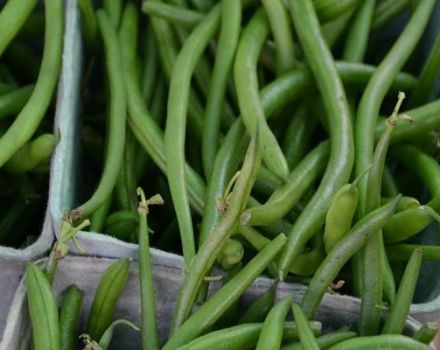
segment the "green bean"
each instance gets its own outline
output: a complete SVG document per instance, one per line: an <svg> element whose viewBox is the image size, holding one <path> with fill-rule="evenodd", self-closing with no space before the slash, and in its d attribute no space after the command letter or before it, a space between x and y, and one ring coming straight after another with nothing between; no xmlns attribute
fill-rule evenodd
<svg viewBox="0 0 440 350"><path fill-rule="evenodd" d="M238 324L243 324L247 323L260 322L264 321L269 312L272 308L274 302L279 281L275 280L270 288L264 293L255 300L246 310L239 319ZM263 249L263 247L260 248Z"/></svg>
<svg viewBox="0 0 440 350"><path fill-rule="evenodd" d="M171 194L178 221L181 238L183 254L186 266L188 266L195 254L194 235L188 198L186 187L185 170L185 157L184 153L185 145L186 113L187 114L188 99L191 77L198 59L216 32L219 24L219 15L220 7L216 6L194 30L186 41L181 51L176 59L175 65L171 77L167 108L167 118L164 136L165 146L165 151L167 159L167 173L174 176L168 176L168 180Z"/></svg>
<svg viewBox="0 0 440 350"><path fill-rule="evenodd" d="M362 251L363 263L362 275L362 292L361 309L359 321L359 331L361 335L368 335L377 334L380 325L382 309L376 305L381 305L382 301L383 287L383 278L388 278L386 286L391 287L390 293L392 300L395 289L393 275L389 273L390 269L382 269L385 263L386 256L384 252L383 237L382 232L380 232L368 241ZM398 96L398 100L391 115L386 121L387 126L383 134L379 140L374 151L372 165L367 178L367 189L361 211L361 215L372 211L380 206L381 198L381 190L383 170L392 132L399 120L398 113L405 96L404 92L399 92Z"/></svg>
<svg viewBox="0 0 440 350"><path fill-rule="evenodd" d="M5 168L8 172L17 174L19 173L23 173L34 170L48 161L55 147L58 142L58 138L52 134L43 134L27 143L10 158L5 164Z"/></svg>
<svg viewBox="0 0 440 350"><path fill-rule="evenodd" d="M78 6L80 11L81 17L82 30L85 40L87 44L92 50L96 48L99 33L97 20L94 12L91 0L78 0Z"/></svg>
<svg viewBox="0 0 440 350"><path fill-rule="evenodd" d="M139 243L138 257L139 265L139 279L141 298L141 324L142 350L151 349L159 349L159 345L156 318L155 296L153 286L153 280L150 256L149 236L147 220L147 215L149 211L149 205L154 204L163 204L163 199L159 196L154 197L147 201L141 188L137 188L137 192L141 198L138 209L139 221L139 233L138 231ZM135 8L128 5L124 11L130 11L130 8Z"/></svg>
<svg viewBox="0 0 440 350"><path fill-rule="evenodd" d="M348 11L356 7L358 2L357 0L343 0L336 2L329 0L313 0L313 4L317 14L319 18L322 22L325 22L339 17Z"/></svg>
<svg viewBox="0 0 440 350"><path fill-rule="evenodd" d="M430 344L433 340L437 334L439 329L439 325L437 323L433 322L427 322L426 324L422 325L417 332L413 335L413 339L414 339L425 344Z"/></svg>
<svg viewBox="0 0 440 350"><path fill-rule="evenodd" d="M333 250L331 250L312 278L302 300L301 305L308 318L313 318L324 294L330 284L347 261L374 235L378 233L381 228L389 219L395 210L401 197L397 196L393 201L373 211L358 221Z"/></svg>
<svg viewBox="0 0 440 350"><path fill-rule="evenodd" d="M164 118L166 113L167 86L166 85L165 78L160 75L158 81L155 87L155 91L151 105L151 113L156 122L160 124Z"/></svg>
<svg viewBox="0 0 440 350"><path fill-rule="evenodd" d="M345 340L352 338L356 336L355 332L344 330L340 330L342 331L338 331L318 337L317 336L316 341L320 349L327 349L332 346ZM303 346L299 343L294 343L294 344L283 346L280 350L304 350Z"/></svg>
<svg viewBox="0 0 440 350"><path fill-rule="evenodd" d="M241 223L251 225L267 225L280 219L287 214L310 187L314 183L324 170L327 158L330 151L328 142L323 142L307 155L293 171L289 175L285 184L277 189L263 205L258 206L247 209L241 216Z"/></svg>
<svg viewBox="0 0 440 350"><path fill-rule="evenodd" d="M297 62L295 58L294 43L289 21L288 14L281 0L263 0L262 3L268 18L274 39L276 52L276 70L278 76L283 74L293 69Z"/></svg>
<svg viewBox="0 0 440 350"><path fill-rule="evenodd" d="M280 261L280 277L282 278L293 260L299 253L306 243L316 232L325 220L325 215L334 194L349 178L353 162L354 151L353 147L352 128L344 91L335 67L333 59L322 37L317 17L310 0L289 1L292 17L299 39L321 92L328 115L332 116L332 122L330 126L330 155L327 167L318 189L297 220L288 235L289 239Z"/></svg>
<svg viewBox="0 0 440 350"><path fill-rule="evenodd" d="M299 335L300 341L302 345L305 350L318 350L320 349L313 333L309 326L306 315L299 305L294 303L292 306L294 317L299 329Z"/></svg>
<svg viewBox="0 0 440 350"><path fill-rule="evenodd" d="M394 243L406 240L411 237L420 232L430 224L434 220L440 223L440 216L433 209L428 206L420 206L416 208L412 208L396 213L384 227L384 238L387 243Z"/></svg>
<svg viewBox="0 0 440 350"><path fill-rule="evenodd" d="M403 164L407 168L414 172L422 181L429 191L432 198L440 194L440 166L434 158L419 150L416 146L407 144L409 145L401 145L392 153L393 157Z"/></svg>
<svg viewBox="0 0 440 350"><path fill-rule="evenodd" d="M61 349L59 328L59 321L57 305L55 297L52 292L50 284L42 271L32 263L29 263L26 268L26 272L27 294L29 313L32 325L33 343L34 350L57 350Z"/></svg>
<svg viewBox="0 0 440 350"><path fill-rule="evenodd" d="M287 162L290 169L294 169L305 155L306 150L310 143L311 138L317 122L315 118L311 118L309 109L306 104L302 104L297 110L289 123L284 138L283 147L283 151L286 157Z"/></svg>
<svg viewBox="0 0 440 350"><path fill-rule="evenodd" d="M378 2L378 5L375 10L373 18L372 27L373 30L377 30L393 20L397 16L402 13L404 9L408 7L410 0L385 0Z"/></svg>
<svg viewBox="0 0 440 350"><path fill-rule="evenodd" d="M53 95L58 78L61 65L61 60L63 24L63 6L61 0L54 0L47 3L45 7L45 17L52 19L46 21L43 57L38 78L33 91L28 101L6 132L0 139L0 166L4 165L6 161L30 139L38 127L46 112ZM8 26L9 20L15 20L13 16L8 16L8 20L2 20L0 23L4 23ZM25 1L11 1L7 4L21 3ZM3 9L2 14L6 11ZM10 27L15 27L15 24Z"/></svg>
<svg viewBox="0 0 440 350"><path fill-rule="evenodd" d="M0 58L4 51L9 44L20 30L31 13L33 9L37 3L37 0L12 0L8 1L0 12L0 33L2 33L0 44Z"/></svg>
<svg viewBox="0 0 440 350"><path fill-rule="evenodd" d="M178 294L173 320L172 330L176 330L185 320L188 317L197 294L197 290L203 278L214 262L217 254L222 248L225 242L232 234L239 220L240 215L246 204L261 161L261 152L258 140L258 135L254 135L249 145L243 165L237 178L232 192L229 197L229 202L226 211L219 221L210 235L210 239L204 241L197 254L191 261L187 268L187 274Z"/></svg>
<svg viewBox="0 0 440 350"><path fill-rule="evenodd" d="M409 104L411 106L415 106L422 105L429 101L436 80L435 77L439 75L440 69L440 37L437 38L425 63L419 77L418 83L415 89L410 97Z"/></svg>
<svg viewBox="0 0 440 350"><path fill-rule="evenodd" d="M284 235L280 234L255 257L230 281L226 284L215 294L196 310L193 315L176 330L162 349L165 350L175 349L190 341L207 330L222 314L249 286L252 282L266 267L274 258L281 249L285 243L286 239Z"/></svg>
<svg viewBox="0 0 440 350"><path fill-rule="evenodd" d="M131 262L129 258L122 258L117 260L108 267L101 278L95 293L94 299L90 311L87 324L87 334L89 334L92 339L100 339L102 335L111 323L114 310L118 299L123 291L127 280Z"/></svg>
<svg viewBox="0 0 440 350"><path fill-rule="evenodd" d="M202 152L204 173L208 179L211 174L215 157L218 147L220 124L225 97L227 85L228 76L231 69L237 45L240 32L241 14L241 5L239 1L233 0L222 0L221 11L221 26L217 49L216 56L207 98L202 141Z"/></svg>
<svg viewBox="0 0 440 350"><path fill-rule="evenodd" d="M107 16L116 31L118 29L121 18L122 10L122 0L102 0L102 7L105 12L106 12Z"/></svg>
<svg viewBox="0 0 440 350"><path fill-rule="evenodd" d="M142 11L151 16L156 16L176 24L182 25L186 27L192 28L202 21L204 16L202 13L192 10L184 8L180 8L176 6L168 4L158 2L144 1L142 5Z"/></svg>
<svg viewBox="0 0 440 350"><path fill-rule="evenodd" d="M90 219L91 223L89 230L92 232L103 232L106 221L111 208L113 196L112 192L105 200L103 204L97 209L93 212Z"/></svg>
<svg viewBox="0 0 440 350"><path fill-rule="evenodd" d="M121 34L124 44L121 49L123 61L124 81L127 92L128 104L128 122L131 129L138 141L151 157L163 173L166 169L166 158L164 150L165 149L162 131L147 110L137 77L136 64L136 46L137 38L136 25L125 28L121 28ZM188 165L185 172L188 179L188 193L194 208L198 213L203 213L204 199L204 193L205 189L202 179ZM133 17L129 23L133 23L137 22L137 13L133 11ZM164 48L159 45L160 51ZM153 19L152 24L156 23Z"/></svg>
<svg viewBox="0 0 440 350"><path fill-rule="evenodd" d="M150 22L144 29L145 30L144 35L145 41L143 44L142 76L141 86L142 88L142 94L147 105L151 105L153 95L155 91L155 86L156 80L159 75L159 66L158 45L157 40L155 36Z"/></svg>
<svg viewBox="0 0 440 350"><path fill-rule="evenodd" d="M288 312L293 302L293 295L288 295L276 303L270 311L265 320L257 343L255 348L256 350L267 349L279 349L281 345L283 332L283 328L280 326L284 324ZM299 320L295 319L296 323L299 328L299 335L301 339L303 328L303 324ZM308 321L306 321L307 325L308 327ZM313 334L311 330L309 331Z"/></svg>
<svg viewBox="0 0 440 350"><path fill-rule="evenodd" d="M392 173L390 169L387 165L385 165L383 175L382 183L383 191L384 195L391 197L396 196L399 192L398 188Z"/></svg>
<svg viewBox="0 0 440 350"><path fill-rule="evenodd" d="M224 270L229 270L241 262L244 254L244 249L240 241L233 239L228 239L222 249L219 253L217 257L217 261Z"/></svg>
<svg viewBox="0 0 440 350"><path fill-rule="evenodd" d="M402 335L377 335L379 336L359 337L346 340L339 343L329 349L330 350L354 350L358 349L367 350L379 349L400 350L427 350L430 348L424 344Z"/></svg>
<svg viewBox="0 0 440 350"><path fill-rule="evenodd" d="M406 115L410 115L414 120L414 125L409 125L405 124L397 125L391 139L392 144L400 143L404 141L411 141L419 137L426 137L427 134L434 129L438 128L440 125L440 118L438 117L440 109L440 99L422 106L405 112ZM383 123L378 123L376 127L376 138L377 140L382 133L385 126Z"/></svg>
<svg viewBox="0 0 440 350"><path fill-rule="evenodd" d="M197 9L205 12L212 8L214 5L213 0L191 0L191 2L194 6Z"/></svg>
<svg viewBox="0 0 440 350"><path fill-rule="evenodd" d="M121 58L119 41L115 30L106 14L103 10L98 10L96 13L100 32L104 43L106 62L106 69L109 77L110 99L110 112L108 130L108 137L105 163L99 183L94 193L88 200L73 211L71 215L81 217L87 217L102 205L116 184L121 167L123 159L125 136L126 112L126 95L124 87L120 82L123 81L123 71L121 65Z"/></svg>
<svg viewBox="0 0 440 350"><path fill-rule="evenodd" d="M237 91L238 102L243 122L249 134L253 134L259 125L260 139L264 161L270 170L281 179L285 179L288 174L288 168L287 163L280 147L274 135L267 124L263 108L260 99L258 91L257 64L258 57L262 46L268 34L269 26L264 13L260 8L254 15L244 30L238 46L234 67L234 79Z"/></svg>
<svg viewBox="0 0 440 350"><path fill-rule="evenodd" d="M338 41L346 29L355 11L355 8L352 8L338 17L322 25L322 34L329 48L332 49Z"/></svg>
<svg viewBox="0 0 440 350"><path fill-rule="evenodd" d="M355 171L356 175L360 174L371 163L375 139L374 134L380 107L384 97L390 86L391 81L402 67L418 43L426 25L435 1L429 0L419 3L416 10L407 24L396 42L376 70L370 80L360 101L357 113L354 131L355 137L355 146L356 152ZM359 187L360 193L360 212L365 214L365 204L367 180L361 182Z"/></svg>
<svg viewBox="0 0 440 350"><path fill-rule="evenodd" d="M0 120L7 116L9 116L20 112L23 107L26 103L30 96L33 90L34 86L32 84L27 86L23 87L4 94L0 94Z"/></svg>
<svg viewBox="0 0 440 350"><path fill-rule="evenodd" d="M60 327L60 339L61 345L60 349L67 350L73 350L75 347L76 335L76 331L80 314L82 302L83 300L84 292L74 285L71 285L68 289L65 297L60 312Z"/></svg>
<svg viewBox="0 0 440 350"><path fill-rule="evenodd" d="M402 244L391 244L386 246L387 254L391 262L400 262L409 260L410 257L415 249L420 249L422 252L424 261L433 261L440 260L440 247L436 246L429 245L411 244Z"/></svg>
<svg viewBox="0 0 440 350"><path fill-rule="evenodd" d="M217 153L213 169L209 178L206 194L204 214L202 220L199 238L199 248L214 229L222 214L218 209L218 199L224 197L224 192L228 182L236 171L243 154L242 150L244 143L239 141L243 140L244 130L242 123L236 123L227 134L221 147Z"/></svg>
<svg viewBox="0 0 440 350"><path fill-rule="evenodd" d="M263 326L263 323L249 323L227 328L209 333L194 340L185 345L178 347L178 350L202 350L210 348L216 349L221 348L231 350L242 350L255 348L260 333ZM298 330L296 324L292 322L284 322L283 339L296 338L298 335ZM309 322L315 334L319 333L320 329L320 324L317 322Z"/></svg>
<svg viewBox="0 0 440 350"><path fill-rule="evenodd" d="M382 334L400 334L403 332L405 325L405 321L408 315L409 308L412 303L415 290L419 274L422 261L422 251L419 249L414 250L410 259L408 262L401 280L394 303L391 305L391 309L387 317L382 330Z"/></svg>

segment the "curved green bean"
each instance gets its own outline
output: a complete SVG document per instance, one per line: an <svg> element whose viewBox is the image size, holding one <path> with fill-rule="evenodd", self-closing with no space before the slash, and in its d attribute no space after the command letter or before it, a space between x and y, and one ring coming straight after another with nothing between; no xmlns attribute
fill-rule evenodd
<svg viewBox="0 0 440 350"><path fill-rule="evenodd" d="M377 335L379 336L359 337L346 340L337 344L328 350L356 350L360 349L365 350L374 350L378 349L397 350L426 350L430 349L428 346L413 339L402 335Z"/></svg>

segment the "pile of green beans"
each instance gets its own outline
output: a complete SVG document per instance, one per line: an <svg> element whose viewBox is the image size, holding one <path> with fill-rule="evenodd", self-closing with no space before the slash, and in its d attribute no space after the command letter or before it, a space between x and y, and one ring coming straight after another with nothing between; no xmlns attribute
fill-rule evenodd
<svg viewBox="0 0 440 350"><path fill-rule="evenodd" d="M422 245L425 228L440 223L440 172L437 130L440 126L440 103L434 90L440 76L440 39L435 40L423 64L419 54L423 35L433 12L435 0L412 1L248 0L125 0L104 0L93 5L91 0L78 0L85 51L82 72L81 156L83 172L82 191L74 208L66 208L64 240L57 246L51 258L66 254L66 241L90 219L89 233L105 233L128 242L138 243L142 349L159 349L155 302L149 246L183 255L183 276L164 350L216 348L221 344L227 349L354 348L426 349L436 332L428 329L411 337L402 335L424 260L439 260L440 247ZM327 291L360 297L360 312L352 329L319 336L313 326L320 305ZM108 309L102 305L93 305L87 331L89 344L108 343L112 333L111 318L99 316ZM262 272L274 278L274 286L247 309L240 304L240 297ZM276 302L277 286L291 280L307 285L302 298L290 295ZM219 278L216 266L228 273L222 287L208 298L209 281ZM57 263L49 259L49 281L53 279ZM383 39L391 26L401 30ZM21 164L12 161L8 167L21 170ZM292 343L293 328L300 337ZM162 204L149 215L152 204ZM36 280L34 270L28 272Z"/></svg>
<svg viewBox="0 0 440 350"><path fill-rule="evenodd" d="M11 0L0 6L0 187L0 245L21 248L31 245L41 231L48 195L50 157L60 137L59 132L53 131L56 89L61 68L62 47L64 27L64 12L62 1L55 0L43 8L37 8L37 0ZM56 20L45 20L52 17Z"/></svg>

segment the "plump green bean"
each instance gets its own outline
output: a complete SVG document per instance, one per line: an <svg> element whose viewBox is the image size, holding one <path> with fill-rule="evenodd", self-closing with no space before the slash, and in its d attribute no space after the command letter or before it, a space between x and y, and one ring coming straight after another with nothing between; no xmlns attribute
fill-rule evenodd
<svg viewBox="0 0 440 350"><path fill-rule="evenodd" d="M280 219L286 215L301 198L304 194L323 172L326 165L326 161L330 152L328 142L323 142L307 155L289 175L286 183L275 191L264 204L247 209L241 216L241 223L249 225L267 225Z"/></svg>
<svg viewBox="0 0 440 350"><path fill-rule="evenodd" d="M230 281L226 284L215 294L209 299L185 322L174 333L162 349L167 350L174 349L187 343L206 331L222 314L249 286L252 282L267 266L279 252L285 243L286 237L282 234L280 234L256 256Z"/></svg>
<svg viewBox="0 0 440 350"><path fill-rule="evenodd" d="M261 151L258 140L258 135L254 135L249 145L243 165L238 176L232 192L229 197L229 201L227 209L210 235L210 239L204 241L198 252L188 266L186 277L181 287L177 298L173 321L172 330L176 331L189 315L197 294L197 291L206 273L211 267L215 260L216 256L221 249L227 239L233 234L239 219L241 213L246 205L252 187L261 161Z"/></svg>
<svg viewBox="0 0 440 350"><path fill-rule="evenodd" d="M123 74L119 40L116 31L105 12L99 9L96 13L100 32L103 40L106 60L106 69L109 79L110 103L107 146L105 163L99 183L92 196L84 203L74 210L72 214L79 217L87 217L102 205L115 186L122 163L123 159L125 136L126 114L126 95L124 87L121 83L123 80Z"/></svg>
<svg viewBox="0 0 440 350"><path fill-rule="evenodd" d="M422 252L424 261L433 261L440 260L440 247L436 246L429 245L411 244L391 244L386 246L387 254L391 262L397 262L408 261L410 257L415 249L420 249Z"/></svg>
<svg viewBox="0 0 440 350"><path fill-rule="evenodd" d="M59 318L56 300L51 289L49 281L40 268L29 262L26 268L26 272L27 294L29 313L32 325L33 343L34 350L57 350L61 349L59 326Z"/></svg>
<svg viewBox="0 0 440 350"><path fill-rule="evenodd" d="M60 324L60 339L61 345L60 349L67 350L72 350L75 348L76 334L84 293L84 292L74 285L71 285L68 289L65 296L60 312L59 320Z"/></svg>
<svg viewBox="0 0 440 350"><path fill-rule="evenodd" d="M427 322L426 324L422 325L417 332L413 335L413 339L414 339L425 344L430 344L433 340L437 334L439 329L439 325L437 323L433 322Z"/></svg>
<svg viewBox="0 0 440 350"><path fill-rule="evenodd" d="M100 339L104 332L111 323L113 314L118 300L124 289L127 280L131 262L129 258L121 258L110 265L106 270L101 278L95 293L94 299L90 311L87 324L87 334L89 334L91 338L96 340Z"/></svg>
<svg viewBox="0 0 440 350"><path fill-rule="evenodd" d="M139 228L138 232L139 246L138 256L139 266L139 276L141 307L141 326L142 350L150 349L154 350L159 348L158 334L156 318L156 307L151 263L150 254L149 236L147 220L147 216L150 204L163 204L162 197L156 197L158 202L152 202L152 199L147 201L141 188L138 188L137 191L141 198L138 209L139 221ZM125 11L129 11L130 5L127 5Z"/></svg>
<svg viewBox="0 0 440 350"><path fill-rule="evenodd" d="M282 325L284 324L287 314L293 302L293 295L288 295L282 299L275 304L266 317L257 343L255 349L258 350L266 349L269 350L275 349L279 349L281 345L283 333L283 329ZM302 323L295 319L297 325L300 326L299 332L301 338L302 330ZM305 322L308 324L308 321Z"/></svg>
<svg viewBox="0 0 440 350"><path fill-rule="evenodd" d="M412 303L422 261L422 251L419 249L414 250L410 259L407 264L400 283L394 303L391 305L391 309L387 317L382 330L382 334L400 334L403 332L405 325L405 321L408 315L409 308Z"/></svg>
<svg viewBox="0 0 440 350"><path fill-rule="evenodd" d="M35 87L31 95L26 104L6 132L0 137L0 166L4 165L6 161L30 139L38 127L48 108L57 84L61 65L62 50L63 22L63 4L61 0L48 1L45 7L46 24L43 56L39 74ZM28 3L28 1L16 1L7 3L9 4L17 3L21 4ZM1 21L2 25L4 23L9 26L7 21ZM14 15L7 18L14 20ZM15 24L10 27L15 27Z"/></svg>
<svg viewBox="0 0 440 350"><path fill-rule="evenodd" d="M269 32L269 25L263 11L259 10L254 15L244 30L238 46L234 66L234 79L237 92L238 102L243 122L248 132L253 134L259 125L260 138L263 154L263 159L269 169L276 175L282 179L286 178L288 174L288 168L287 163L277 140L267 124L264 111L259 97L257 71L257 62L263 44Z"/></svg>
<svg viewBox="0 0 440 350"><path fill-rule="evenodd" d="M111 208L113 196L112 192L105 200L103 204L96 210L93 213L90 220L91 222L90 228L89 228L91 232L103 232L107 218Z"/></svg>
<svg viewBox="0 0 440 350"><path fill-rule="evenodd" d="M358 221L333 250L329 253L315 273L311 280L302 300L301 306L309 319L313 318L327 288L347 261L374 235L378 233L379 231L392 215L396 208L400 199L400 195L391 202L373 211Z"/></svg>
<svg viewBox="0 0 440 350"><path fill-rule="evenodd" d="M327 349L336 344L348 339L355 337L356 333L352 331L345 330L341 330L321 336L316 338L316 342L321 350ZM304 347L299 343L296 343L288 345L282 347L281 350L304 350Z"/></svg>
<svg viewBox="0 0 440 350"><path fill-rule="evenodd" d="M192 28L198 24L199 22L203 20L204 14L196 11L185 8L181 8L173 5L159 2L144 1L142 5L142 11L150 15L159 17L175 24L176 23Z"/></svg>
<svg viewBox="0 0 440 350"><path fill-rule="evenodd" d="M188 99L191 77L196 65L198 59L216 32L219 24L219 17L220 7L216 6L194 30L186 41L176 60L171 79L168 97L166 126L164 135L165 147L165 151L167 159L167 173L173 175L168 177L168 181L173 202L179 226L179 230L181 237L183 254L186 266L188 266L195 254L195 250L193 226L186 187L185 170L185 136Z"/></svg>
<svg viewBox="0 0 440 350"><path fill-rule="evenodd" d="M145 104L138 79L138 74L136 69L137 63L136 59L137 27L135 24L138 20L136 11L133 11L131 20L126 22L132 23L132 25L121 28L120 36L123 43L121 50L123 61L124 81L127 92L128 104L128 123L133 133L139 142L151 157L158 167L164 172L166 171L166 159L163 135L162 131L150 114ZM188 183L188 193L194 208L198 213L203 213L205 187L202 180L194 170L187 165L185 170ZM164 49L160 45L159 49ZM152 24L156 23L153 19Z"/></svg>
<svg viewBox="0 0 440 350"><path fill-rule="evenodd" d="M356 151L355 164L355 172L358 176L372 161L375 137L374 133L381 104L391 84L391 81L402 67L412 52L419 41L427 23L435 1L427 0L428 1L419 2L417 8L396 42L380 64L371 78L361 98L356 116L355 133L355 147ZM361 216L365 211L365 200L367 192L367 178L359 184L360 196L360 210Z"/></svg>
<svg viewBox="0 0 440 350"><path fill-rule="evenodd" d="M281 0L263 0L262 3L268 18L275 43L276 57L276 71L278 76L293 69L296 64L293 36L290 26L288 14Z"/></svg>
<svg viewBox="0 0 440 350"><path fill-rule="evenodd" d="M280 261L280 274L282 279L293 260L300 252L308 241L317 231L324 222L327 209L334 194L349 178L353 162L354 151L353 146L353 137L350 117L344 91L331 54L322 37L317 17L310 0L289 1L292 18L300 41L313 73L322 96L327 113L333 118L330 127L330 155L327 167L318 189L304 210L298 218L288 235L289 239Z"/></svg>
<svg viewBox="0 0 440 350"><path fill-rule="evenodd" d="M229 270L241 262L244 254L244 250L243 246L240 241L233 239L228 239L222 249L217 256L217 261L224 270Z"/></svg>
<svg viewBox="0 0 440 350"><path fill-rule="evenodd" d="M292 306L295 321L297 324L300 332L299 333L300 342L305 350L320 350L319 346L312 331L309 326L306 315L302 309L299 305L294 303Z"/></svg>
<svg viewBox="0 0 440 350"><path fill-rule="evenodd" d="M34 170L48 162L55 147L58 142L58 138L52 134L43 134L27 143L10 158L5 164L5 168L8 172L17 174L20 173L25 173Z"/></svg>
<svg viewBox="0 0 440 350"><path fill-rule="evenodd" d="M202 153L204 173L208 179L211 174L215 157L218 148L220 125L229 74L233 62L240 32L241 14L241 5L240 1L232 0L222 0L221 11L221 25L220 32L214 65L207 98L202 139Z"/></svg>
<svg viewBox="0 0 440 350"><path fill-rule="evenodd" d="M118 29L121 18L123 5L122 4L122 0L102 0L102 7L103 9L106 13L115 30L117 30Z"/></svg>
<svg viewBox="0 0 440 350"><path fill-rule="evenodd" d="M33 85L29 85L24 87L16 89L8 93L4 94L0 93L0 121L6 117L20 112L23 107L26 103L30 96L33 90L34 86Z"/></svg>
<svg viewBox="0 0 440 350"><path fill-rule="evenodd" d="M33 9L37 3L37 0L9 0L5 5L0 12L0 33L2 33L0 41L0 58L8 45L13 39L19 31L27 19L30 15Z"/></svg>
<svg viewBox="0 0 440 350"><path fill-rule="evenodd" d="M431 349L426 345L410 338L402 335L376 335L378 336L362 337L358 337L346 340L339 343L329 349L330 350L359 350L357 349L368 350L384 349L391 350L426 350Z"/></svg>

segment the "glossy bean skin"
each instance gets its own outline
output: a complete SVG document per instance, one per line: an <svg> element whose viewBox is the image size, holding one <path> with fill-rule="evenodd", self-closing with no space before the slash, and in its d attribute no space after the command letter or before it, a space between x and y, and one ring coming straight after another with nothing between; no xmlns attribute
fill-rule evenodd
<svg viewBox="0 0 440 350"><path fill-rule="evenodd" d="M320 349L327 349L332 346L345 340L356 337L356 333L352 331L342 330L320 336L315 339ZM299 343L296 343L288 345L282 347L281 350L304 350L303 346Z"/></svg>
<svg viewBox="0 0 440 350"><path fill-rule="evenodd" d="M25 105L14 121L0 139L0 166L4 165L6 161L30 139L35 132L42 120L47 110L53 96L58 79L61 66L63 26L63 2L59 0L48 1L45 7L45 17L52 20L46 20L46 23L43 56L37 81L30 97ZM20 0L15 3L26 3ZM9 19L13 19L12 15Z"/></svg>
<svg viewBox="0 0 440 350"><path fill-rule="evenodd" d="M346 183L350 175L353 162L354 153L352 127L345 95L341 81L336 71L334 61L328 48L324 42L320 30L319 24L310 0L289 1L291 16L301 44L309 61L313 73L323 97L325 107L329 115L336 117L331 124L330 137L331 150L328 164L322 180L317 191L295 223L288 235L289 241L280 259L280 277L283 277L294 258L323 223L332 197L341 186Z"/></svg>
<svg viewBox="0 0 440 350"><path fill-rule="evenodd" d="M197 11L189 9L179 7L169 4L158 2L145 1L142 5L142 11L150 15L159 17L166 20L174 23L178 23L187 27L192 28L198 24L203 18L203 14Z"/></svg>
<svg viewBox="0 0 440 350"><path fill-rule="evenodd" d="M59 320L60 324L60 333L61 349L66 350L72 350L75 348L76 334L84 293L84 292L74 285L73 285L68 288L60 312Z"/></svg>
<svg viewBox="0 0 440 350"><path fill-rule="evenodd" d="M378 349L401 350L427 350L430 348L424 344L414 340L408 337L400 335L376 335L378 336L363 337L359 337L343 341L330 348L329 350L354 350L358 349L369 350Z"/></svg>
<svg viewBox="0 0 440 350"><path fill-rule="evenodd" d="M256 346L256 350L260 350L265 349L270 350L275 349L279 349L281 345L283 332L283 325L288 312L293 302L293 295L288 295L276 303L266 317ZM296 320L296 323L299 327L300 323ZM301 326L300 328L300 338L301 336Z"/></svg>
<svg viewBox="0 0 440 350"><path fill-rule="evenodd" d="M106 329L111 323L114 310L117 302L124 289L127 280L131 262L128 258L121 258L110 265L106 270L101 278L95 293L94 299L91 307L87 324L87 334L89 334L92 339L100 339L100 338Z"/></svg>
<svg viewBox="0 0 440 350"><path fill-rule="evenodd" d="M190 341L208 329L249 286L252 282L269 264L279 252L282 248L286 241L286 237L282 233L269 244L243 268L240 272L209 299L175 331L163 348L163 350L167 350L174 349Z"/></svg>
<svg viewBox="0 0 440 350"><path fill-rule="evenodd" d="M401 280L394 303L391 305L391 309L387 317L384 325L382 329L382 334L400 334L403 332L405 325L405 321L408 315L409 309L412 303L415 290L420 270L423 256L421 249L416 249L412 254L410 259L408 262Z"/></svg>
<svg viewBox="0 0 440 350"><path fill-rule="evenodd" d="M178 294L173 320L172 330L176 330L186 319L189 315L197 294L197 291L205 275L214 262L217 255L222 248L227 239L233 234L241 213L245 207L261 161L261 151L258 139L258 135L253 135L247 151L244 162L229 199L229 203L226 211L219 221L211 235L209 240L205 240L187 270L187 274Z"/></svg>
<svg viewBox="0 0 440 350"><path fill-rule="evenodd" d="M61 349L58 311L55 297L53 294L49 281L40 268L32 264L28 264L26 268L27 288L27 295L29 312L32 325L33 345L35 350L57 350Z"/></svg>
<svg viewBox="0 0 440 350"><path fill-rule="evenodd" d="M398 195L394 201L383 206L373 211L360 220L347 234L333 250L329 253L315 273L304 295L301 305L308 318L313 318L320 303L328 287L343 266L368 240L372 236L378 233L383 226L389 219L395 210L400 198Z"/></svg>

